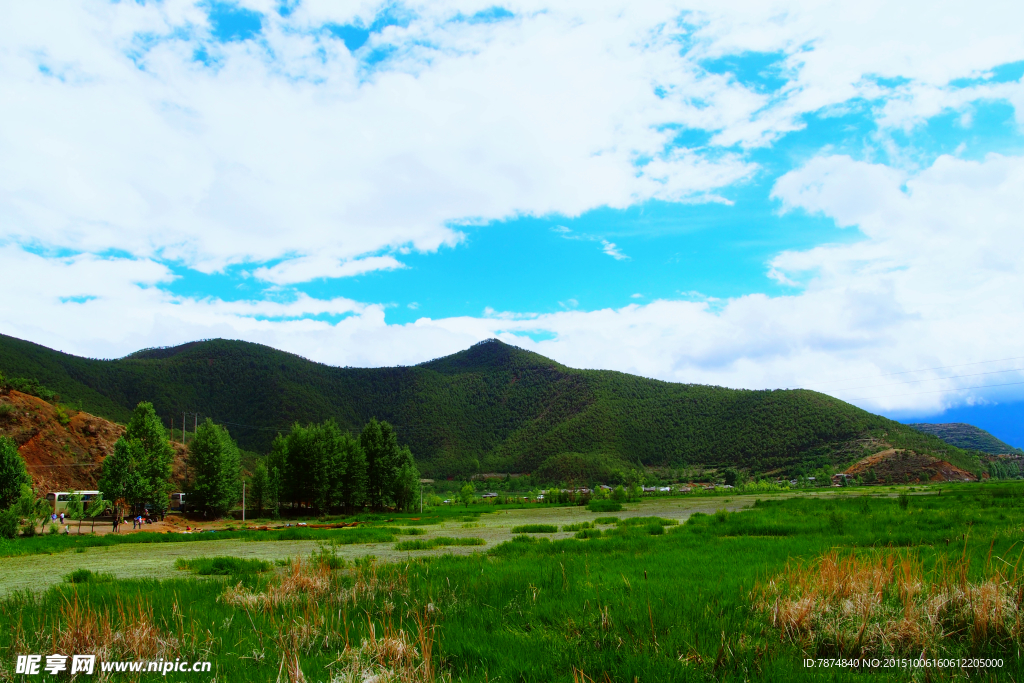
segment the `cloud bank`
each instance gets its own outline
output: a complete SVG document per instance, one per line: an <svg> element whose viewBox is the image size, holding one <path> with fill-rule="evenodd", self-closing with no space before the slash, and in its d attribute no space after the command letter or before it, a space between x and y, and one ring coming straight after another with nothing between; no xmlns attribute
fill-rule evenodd
<svg viewBox="0 0 1024 683"><path fill-rule="evenodd" d="M795 2L505 3L502 12L483 2L351 3L305 0L284 17L272 1L243 0L233 7L258 13L258 32L224 38L209 12L192 2L110 3L64 1L49 4L17 3L6 10L0 40L0 263L7 292L0 300L2 332L84 355L105 356L215 336L251 339L341 366L416 363L495 335L577 367L611 368L669 380L751 387L815 386L875 410L932 409L1000 392L945 392L985 377L860 389L886 373L1012 357L1020 328L1024 159L1007 153L973 161L943 155L923 163L898 141L940 112L957 112L968 127L975 103L996 100L1013 106L1018 126L1023 120L1024 86L993 75L994 67L1024 60L1023 9L1014 5ZM674 202L724 201L725 192L765 172L756 154L818 117L851 109L867 110L875 123L874 144L887 155L885 164L816 149L775 181L772 195L784 210L820 214L864 235L859 242L780 253L764 269L777 280L797 287L790 296L749 295L725 301L663 300L616 309L532 315L520 311L388 325L388 302L318 299L289 288L300 283L404 269L403 254L458 246L465 226L522 216L577 215L598 207L624 208L655 199ZM211 274L238 265L272 293L247 302L169 294L173 265ZM601 249L616 260L629 258L615 243L601 239ZM1017 382L1019 372L990 378ZM754 63L755 79L740 66Z"/></svg>

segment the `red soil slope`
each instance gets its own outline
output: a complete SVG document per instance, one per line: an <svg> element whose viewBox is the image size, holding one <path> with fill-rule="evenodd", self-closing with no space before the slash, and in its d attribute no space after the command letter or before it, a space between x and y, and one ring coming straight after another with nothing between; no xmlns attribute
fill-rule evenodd
<svg viewBox="0 0 1024 683"><path fill-rule="evenodd" d="M58 408L36 397L12 390L8 392L0 392L0 405L6 404L12 406L0 414L0 433L14 439L32 477L34 488L40 492L95 489L100 473L100 465L105 457L113 452L114 444L126 429L122 426L87 413L65 409L66 425L60 422ZM174 478L180 482L184 466L185 449L178 443L175 447Z"/></svg>
<svg viewBox="0 0 1024 683"><path fill-rule="evenodd" d="M929 455L921 454L908 450L899 450L891 448L864 458L848 468L845 473L850 476L864 475L870 470L874 470L878 483L898 483L928 481L977 481L974 475L947 462Z"/></svg>

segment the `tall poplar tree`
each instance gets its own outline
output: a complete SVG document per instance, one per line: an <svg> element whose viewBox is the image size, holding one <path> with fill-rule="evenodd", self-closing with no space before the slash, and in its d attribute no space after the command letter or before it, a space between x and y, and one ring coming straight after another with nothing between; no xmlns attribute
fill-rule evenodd
<svg viewBox="0 0 1024 683"><path fill-rule="evenodd" d="M148 402L140 402L134 410L126 429L125 437L138 443L141 449L139 456L139 473L142 479L148 503L158 510L166 510L169 503L170 481L174 451L169 441L166 430L158 417L152 404Z"/></svg>
<svg viewBox="0 0 1024 683"><path fill-rule="evenodd" d="M194 476L192 489L190 493L190 503L205 509L218 516L224 514L238 501L240 492L240 452L227 430L213 423L208 417L197 429L195 437L189 446L189 464Z"/></svg>
<svg viewBox="0 0 1024 683"><path fill-rule="evenodd" d="M103 460L98 488L105 499L112 502L115 516L120 515L146 499L148 493L145 479L140 470L140 462L143 456L143 448L139 442L122 436L115 444L113 453Z"/></svg>
<svg viewBox="0 0 1024 683"><path fill-rule="evenodd" d="M396 433L391 425L385 421L377 421L374 417L364 428L360 437L360 444L366 456L367 468L367 477L366 500L371 509L382 509L393 502L394 483L400 454Z"/></svg>

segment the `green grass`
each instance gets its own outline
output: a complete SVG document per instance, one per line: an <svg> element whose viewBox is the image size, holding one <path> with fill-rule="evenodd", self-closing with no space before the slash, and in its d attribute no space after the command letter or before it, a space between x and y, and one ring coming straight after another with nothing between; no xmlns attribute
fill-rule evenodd
<svg viewBox="0 0 1024 683"><path fill-rule="evenodd" d="M514 534L541 533L554 533L558 531L557 525L543 524L529 524L525 525L520 525L512 527L511 532Z"/></svg>
<svg viewBox="0 0 1024 683"><path fill-rule="evenodd" d="M567 532L572 532L579 531L587 529L591 529L595 526L593 522L579 522L581 523L568 524L562 526L562 531Z"/></svg>
<svg viewBox="0 0 1024 683"><path fill-rule="evenodd" d="M190 571L198 575L240 575L257 573L267 571L271 568L270 563L263 560L232 557L199 557L190 559L178 558L175 562L175 568Z"/></svg>
<svg viewBox="0 0 1024 683"><path fill-rule="evenodd" d="M108 583L114 581L115 577L110 573L93 572L87 569L79 569L70 573L64 577L65 582L74 584L89 583Z"/></svg>
<svg viewBox="0 0 1024 683"><path fill-rule="evenodd" d="M473 546L484 545L485 541L480 538L471 538L461 537L457 538L449 537L437 537L426 540L418 540L420 539L399 542L395 545L395 549L401 551L424 550L428 550L440 547L455 546Z"/></svg>
<svg viewBox="0 0 1024 683"><path fill-rule="evenodd" d="M281 663L297 661L307 680L329 680L347 643L355 648L386 633L415 633L418 618L432 624L434 665L455 680L569 683L573 681L778 681L855 683L968 680L1024 680L1021 636L975 636L970 628L952 628L924 654L929 657L1002 658L999 670L806 668L804 658L838 656L835 641L796 642L772 624L771 611L758 602L764 587L794 567L813 567L820 558L836 551L870 559L894 552L914 559L929 577L965 558L964 580L977 582L1002 566L1007 582L1020 587L1021 577L1011 572L1024 544L1024 483L942 486L942 495L909 495L905 510L896 498L851 495L761 500L748 510L694 516L684 525L665 525L659 517L647 517L589 538L557 540L520 535L479 555L417 558L385 565L366 560L334 569L319 563L304 563L227 582L186 577L165 581L121 580L116 583L61 584L45 592L21 592L0 601L0 652L51 652L54 637L107 615L113 633L129 633L143 618L168 650L155 650L161 657L209 658L223 683L290 678ZM876 654L916 658L921 651L906 651L894 640ZM110 657L132 658L125 640L111 640Z"/></svg>
<svg viewBox="0 0 1024 683"><path fill-rule="evenodd" d="M620 521L618 517L608 516L610 517L599 517L594 520L595 524L609 525L616 524Z"/></svg>
<svg viewBox="0 0 1024 683"><path fill-rule="evenodd" d="M617 512L623 509L622 504L616 501L608 499L595 499L590 501L587 507L591 512Z"/></svg>

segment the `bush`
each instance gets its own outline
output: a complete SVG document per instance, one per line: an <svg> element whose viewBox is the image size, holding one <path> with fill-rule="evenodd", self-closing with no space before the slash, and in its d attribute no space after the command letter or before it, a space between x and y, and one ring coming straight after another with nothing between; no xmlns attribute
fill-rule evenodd
<svg viewBox="0 0 1024 683"><path fill-rule="evenodd" d="M714 513L714 517L716 522L723 523L728 519L729 513L724 509L719 509Z"/></svg>
<svg viewBox="0 0 1024 683"><path fill-rule="evenodd" d="M188 570L200 575L239 575L257 573L269 570L271 566L267 561L256 559L218 556L210 558L204 557L187 559L179 557L175 562L175 569Z"/></svg>
<svg viewBox="0 0 1024 683"><path fill-rule="evenodd" d="M12 418L15 414L16 410L12 404L6 403L0 403L0 422L6 421Z"/></svg>
<svg viewBox="0 0 1024 683"><path fill-rule="evenodd" d="M464 538L438 537L427 540L417 540L401 541L395 545L395 549L400 551L423 550L433 549L438 547L455 546L471 546L484 545L485 541L480 538Z"/></svg>
<svg viewBox="0 0 1024 683"><path fill-rule="evenodd" d="M606 499L593 499L588 506L588 510L595 512L615 512L623 510L621 503L619 501Z"/></svg>
<svg viewBox="0 0 1024 683"><path fill-rule="evenodd" d="M673 519L669 519L657 517L649 517L638 517L628 518L618 522L618 525L623 527L630 526L649 526L653 525L660 526L671 526L678 525L678 521Z"/></svg>
<svg viewBox="0 0 1024 683"><path fill-rule="evenodd" d="M19 517L13 510L10 509L0 512L0 538L12 539L17 537L19 525Z"/></svg>
<svg viewBox="0 0 1024 683"><path fill-rule="evenodd" d="M511 531L513 534L536 533L554 533L558 531L558 527L556 525L534 524L530 524L528 525L522 525L513 527Z"/></svg>
<svg viewBox="0 0 1024 683"><path fill-rule="evenodd" d="M595 519L594 522L596 524L616 524L620 521L618 517L600 517Z"/></svg>
<svg viewBox="0 0 1024 683"><path fill-rule="evenodd" d="M582 522L580 523L570 524L562 526L562 531L569 532L573 532L580 531L588 529L592 529L594 526L594 522Z"/></svg>
<svg viewBox="0 0 1024 683"><path fill-rule="evenodd" d="M70 422L71 418L63 406L57 404L54 411L55 418L61 425L66 427Z"/></svg>
<svg viewBox="0 0 1024 683"><path fill-rule="evenodd" d="M905 492L903 492L898 495L897 500L899 507L904 510L908 509L909 503L909 495Z"/></svg>
<svg viewBox="0 0 1024 683"><path fill-rule="evenodd" d="M106 573L95 573L87 569L78 569L64 576L64 582L76 584L83 583L103 583L112 582L116 579L112 574Z"/></svg>
<svg viewBox="0 0 1024 683"><path fill-rule="evenodd" d="M588 539L600 537L602 535L602 531L598 529L589 528L578 531L573 538L580 539Z"/></svg>

